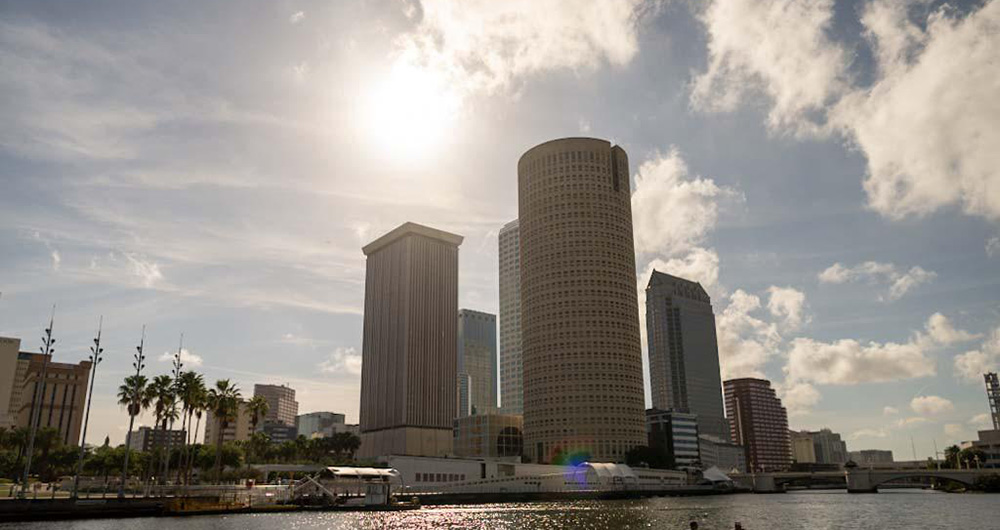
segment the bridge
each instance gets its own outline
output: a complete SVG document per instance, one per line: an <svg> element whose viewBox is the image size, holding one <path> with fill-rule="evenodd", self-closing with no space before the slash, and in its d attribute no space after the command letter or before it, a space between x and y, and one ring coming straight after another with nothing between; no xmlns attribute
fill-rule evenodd
<svg viewBox="0 0 1000 530"><path fill-rule="evenodd" d="M935 478L953 481L972 486L978 477L999 473L996 469L965 470L959 469L880 469L853 468L842 471L816 472L776 472L737 474L730 475L734 482L757 493L772 493L783 492L787 484L795 482L820 482L843 481L849 493L876 493L880 485L893 481L910 478Z"/></svg>

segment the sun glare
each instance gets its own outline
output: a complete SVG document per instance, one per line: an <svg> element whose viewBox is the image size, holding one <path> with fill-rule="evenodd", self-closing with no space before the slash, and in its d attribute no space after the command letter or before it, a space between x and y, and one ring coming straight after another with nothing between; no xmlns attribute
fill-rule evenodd
<svg viewBox="0 0 1000 530"><path fill-rule="evenodd" d="M434 154L446 143L451 134L459 104L459 98L447 85L442 77L434 72L404 63L397 63L388 76L370 92L367 104L366 126L370 137L380 151L399 162L412 162Z"/></svg>

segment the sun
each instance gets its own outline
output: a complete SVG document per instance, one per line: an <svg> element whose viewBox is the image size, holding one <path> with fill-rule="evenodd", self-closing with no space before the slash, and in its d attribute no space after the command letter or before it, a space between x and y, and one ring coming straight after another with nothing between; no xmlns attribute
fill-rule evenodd
<svg viewBox="0 0 1000 530"><path fill-rule="evenodd" d="M367 95L366 110L364 120L368 135L381 154L402 163L410 163L426 158L439 152L454 133L455 120L461 100L450 87L442 75L431 70L400 61L396 63L385 78L376 84Z"/></svg>

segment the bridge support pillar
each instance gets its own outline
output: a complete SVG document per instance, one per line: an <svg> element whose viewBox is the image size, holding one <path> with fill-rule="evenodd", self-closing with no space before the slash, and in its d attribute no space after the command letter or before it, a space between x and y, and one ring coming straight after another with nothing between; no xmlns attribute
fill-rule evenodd
<svg viewBox="0 0 1000 530"><path fill-rule="evenodd" d="M784 492L783 488L779 487L776 482L773 474L757 474L753 476L753 493L779 493Z"/></svg>
<svg viewBox="0 0 1000 530"><path fill-rule="evenodd" d="M847 489L849 493L877 493L878 491L872 476L870 470L852 470L847 472Z"/></svg>

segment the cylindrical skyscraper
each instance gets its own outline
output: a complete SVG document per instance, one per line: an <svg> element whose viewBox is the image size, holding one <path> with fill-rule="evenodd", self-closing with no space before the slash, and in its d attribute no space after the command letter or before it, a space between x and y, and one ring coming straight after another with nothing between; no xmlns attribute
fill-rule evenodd
<svg viewBox="0 0 1000 530"><path fill-rule="evenodd" d="M544 463L585 459L596 462L621 462L629 449L646 444L643 383L628 161L624 150L601 139L568 138L543 143L526 152L518 162L523 367L524 451L533 461Z"/></svg>

